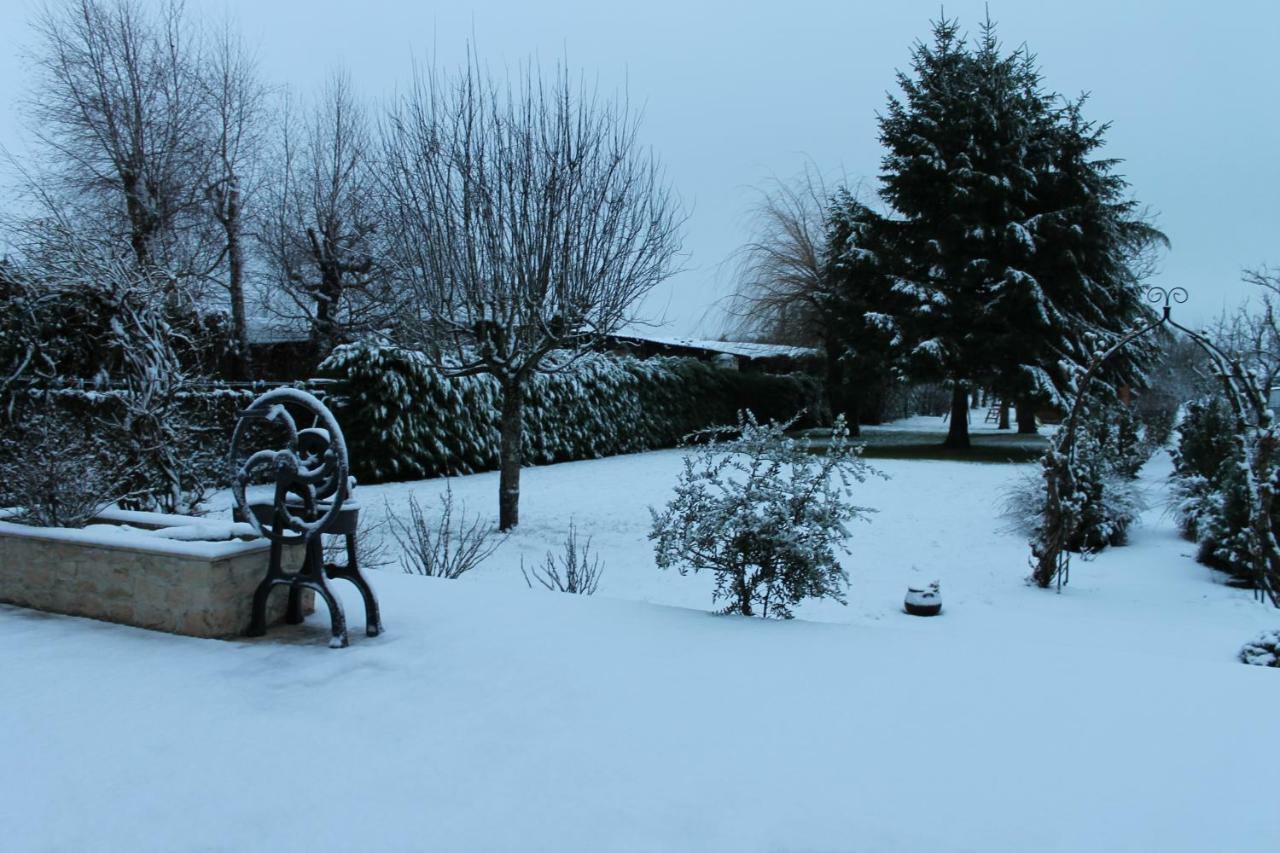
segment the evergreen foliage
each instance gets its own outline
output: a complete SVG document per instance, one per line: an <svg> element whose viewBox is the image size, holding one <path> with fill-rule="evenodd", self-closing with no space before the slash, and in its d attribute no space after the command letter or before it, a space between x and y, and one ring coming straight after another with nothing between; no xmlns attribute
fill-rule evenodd
<svg viewBox="0 0 1280 853"><path fill-rule="evenodd" d="M913 49L911 72L897 75L902 97L891 97L879 124L884 148L881 196L894 212L876 228L880 244L893 247L889 313L895 317L905 365L915 378L944 381L955 387L951 444L968 445L961 409L967 388L993 386L1007 396L1063 404L1074 368L1086 363L1099 342L1114 338L1150 315L1141 298L1142 253L1164 237L1144 223L1113 160L1097 158L1107 128L1084 119L1083 101L1065 102L1044 88L1035 58L1024 47L1005 54L989 21L972 45L961 35L956 20L936 21L931 42ZM1138 384L1153 347L1139 345L1112 370L1108 382Z"/></svg>
<svg viewBox="0 0 1280 853"><path fill-rule="evenodd" d="M580 360L564 372L531 378L524 406L523 459L536 465L674 446L689 433L732 420L739 409L749 409L763 418L787 417L815 405L820 392L813 378L801 375L776 376L721 369L693 359L639 359L602 356ZM339 346L321 368L328 375L343 380L346 390L337 412L347 434L353 472L364 482L417 479L495 469L499 460L500 401L498 380L491 376L448 376L414 350L372 343Z"/></svg>
<svg viewBox="0 0 1280 853"><path fill-rule="evenodd" d="M1232 575L1238 582L1251 585L1256 582L1250 554L1250 501L1243 449L1235 430L1235 421L1221 396L1212 395L1188 405L1178 429L1178 442L1172 453L1174 464L1173 507L1185 535L1199 544L1197 559L1205 564ZM1272 511L1273 524L1280 525L1280 513Z"/></svg>
<svg viewBox="0 0 1280 853"><path fill-rule="evenodd" d="M702 434L707 441L694 447L685 459L672 501L661 512L651 509L656 562L661 569L675 568L682 574L707 570L716 573L715 602L726 601L723 613L791 619L793 607L806 598L832 598L844 604L843 590L848 581L836 552L846 551L847 523L866 518L870 510L849 503L853 485L874 471L860 458L860 446L850 445L844 419L837 416L830 445L821 454L784 434L788 424L770 422L761 426L749 413L739 419L728 440L724 427Z"/></svg>
<svg viewBox="0 0 1280 853"><path fill-rule="evenodd" d="M1271 667L1280 667L1280 630L1263 631L1257 638L1244 646L1240 653L1240 660L1246 664Z"/></svg>
<svg viewBox="0 0 1280 853"><path fill-rule="evenodd" d="M893 279L887 274L895 250L888 242L889 235L880 216L844 188L834 192L827 213L828 234L824 276L824 308L832 318L831 325L840 330L839 341L833 344L839 354L841 393L831 396L840 402L836 412L845 413L856 436L859 419L877 423L895 379L894 360L904 341L897 315L900 300L893 292Z"/></svg>
<svg viewBox="0 0 1280 853"><path fill-rule="evenodd" d="M1040 557L1054 549L1055 537L1062 536L1065 550L1088 555L1126 542L1128 530L1146 506L1136 482L1138 472L1158 446L1147 440L1144 426L1130 408L1096 394L1087 400L1069 459L1063 445L1065 432L1058 432L1042 460L1040 473L1017 482L1006 500L1005 515L1011 522L1011 527L1031 538L1034 565L1039 566ZM1039 571L1033 578L1043 586L1053 579ZM1056 490L1057 501L1050 500L1049 485Z"/></svg>

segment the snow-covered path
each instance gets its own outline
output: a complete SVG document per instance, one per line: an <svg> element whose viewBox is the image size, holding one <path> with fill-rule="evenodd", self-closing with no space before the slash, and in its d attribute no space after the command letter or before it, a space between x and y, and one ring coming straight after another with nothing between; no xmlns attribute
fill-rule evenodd
<svg viewBox="0 0 1280 853"><path fill-rule="evenodd" d="M0 606L0 850L677 850L1270 851L1280 848L1273 779L1280 754L1269 729L1280 695L1279 673L1234 662L1239 645L1280 618L1198 566L1159 509L1148 513L1129 546L1076 566L1062 596L1026 587L1026 543L1000 529L1001 489L1019 466L877 461L893 480L869 482L858 500L881 509L872 523L855 531L848 607L819 602L786 623L708 615L710 579L666 575L653 567L645 506L664 501L679 464L679 452L662 452L527 470L521 531L482 570L455 582L383 572L376 576L389 633L372 641L356 632L347 651L324 647L322 613L300 632L279 631L254 642L200 641ZM609 564L600 595L588 600L526 589L517 564L557 544L572 514ZM935 577L943 583L944 617L922 621L899 612L907 581ZM399 505L410 488L429 500L441 483L362 489L364 506ZM480 510L492 503L496 476L456 478L454 492ZM1143 473L1157 493L1167 461L1161 457Z"/></svg>

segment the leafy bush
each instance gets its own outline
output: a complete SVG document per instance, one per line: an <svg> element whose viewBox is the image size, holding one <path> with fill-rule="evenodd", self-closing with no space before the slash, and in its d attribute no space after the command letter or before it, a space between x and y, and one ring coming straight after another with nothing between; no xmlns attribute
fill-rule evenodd
<svg viewBox="0 0 1280 853"><path fill-rule="evenodd" d="M1072 448L1065 446L1067 431L1060 429L1043 456L1038 474L1017 482L1006 497L1004 513L1012 528L1028 536L1032 546L1033 581L1042 587L1051 584L1058 573L1058 557L1063 551L1090 554L1126 542L1128 531L1146 505L1135 481L1138 472L1155 448L1145 441L1137 418L1127 408L1091 397L1080 412Z"/></svg>
<svg viewBox="0 0 1280 853"><path fill-rule="evenodd" d="M441 511L437 519L429 519L412 493L408 500L408 518L393 514L388 505L387 516L392 536L401 548L401 565L406 573L454 579L475 568L486 559L505 541L505 537L493 538L482 516L469 517L464 504L458 507L456 521L454 500L451 488L440 497Z"/></svg>
<svg viewBox="0 0 1280 853"><path fill-rule="evenodd" d="M1239 656L1241 661L1248 664L1271 667L1280 667L1280 630L1264 631L1260 636L1242 648Z"/></svg>
<svg viewBox="0 0 1280 853"><path fill-rule="evenodd" d="M147 399L129 388L111 387L99 390L76 387L21 388L12 392L2 428L15 430L42 411L79 426L86 435L111 446L117 456L129 459L131 475L124 501L131 508L187 513L198 512L200 500L211 490L229 486L226 455L237 415L261 392L252 389L209 386L169 390L164 396Z"/></svg>
<svg viewBox="0 0 1280 853"><path fill-rule="evenodd" d="M1185 535L1199 544L1197 559L1209 566L1228 573L1244 584L1255 584L1250 556L1250 518L1244 457L1234 420L1224 400L1217 396L1210 396L1187 406L1178 430L1178 442L1172 454L1174 463L1172 505ZM1280 506L1273 510L1273 529L1280 529Z"/></svg>
<svg viewBox="0 0 1280 853"><path fill-rule="evenodd" d="M708 440L686 455L674 498L661 513L651 508L653 522L649 538L654 541L656 562L661 569L675 568L682 574L707 570L716 573L715 602L726 601L723 612L766 617L791 618L793 607L805 598L832 598L842 603L847 579L836 554L844 550L850 521L866 518L870 510L848 503L853 485L874 471L860 458L860 447L848 443L848 426L838 417L829 446L819 451L784 434L788 425L772 421L763 425L746 413L735 428L711 430L701 435Z"/></svg>
<svg viewBox="0 0 1280 853"><path fill-rule="evenodd" d="M126 495L133 470L110 443L84 426L47 409L27 416L19 433L0 439L0 505L16 510L4 519L47 527L82 527L103 509Z"/></svg>
<svg viewBox="0 0 1280 853"><path fill-rule="evenodd" d="M571 519L568 533L560 556L548 551L542 565L533 565L527 571L522 560L521 570L529 587L533 586L532 580L536 580L547 589L574 594L593 595L597 590L603 571L603 567L598 556L591 554L591 538L579 546L576 527Z"/></svg>
<svg viewBox="0 0 1280 853"><path fill-rule="evenodd" d="M1118 470L1114 462L1105 455L1095 436L1086 433L1078 436L1071 466L1072 494L1063 496L1063 509L1072 514L1072 534L1065 549L1077 553L1090 554L1125 543L1128 530L1145 508L1145 503L1135 481ZM1047 534L1055 522L1048 517L1048 501L1043 470L1016 480L1006 498L1003 514L1010 523L1010 529L1036 540ZM1054 465L1062 464L1061 450L1051 447Z"/></svg>
<svg viewBox="0 0 1280 853"><path fill-rule="evenodd" d="M751 409L761 420L788 417L819 399L818 383L809 376L755 374L723 369L692 359L610 357L600 356L584 359L564 373L536 376L529 386L525 402L524 460L536 464L593 458L677 445L683 436L709 426L732 421L739 409ZM369 342L338 347L320 368L326 375L343 380L346 389L338 414L348 438L354 474L364 483L455 475L497 468L499 443L498 386L492 376L447 377L431 367L421 353Z"/></svg>

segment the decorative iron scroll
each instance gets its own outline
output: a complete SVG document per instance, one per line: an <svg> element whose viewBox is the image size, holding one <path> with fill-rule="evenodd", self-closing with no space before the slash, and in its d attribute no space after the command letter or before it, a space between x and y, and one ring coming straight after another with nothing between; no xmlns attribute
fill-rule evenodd
<svg viewBox="0 0 1280 853"><path fill-rule="evenodd" d="M348 646L345 614L340 601L333 593L327 580L342 578L356 585L365 605L367 635L376 636L383 631L377 598L358 565L356 539L359 507L351 498L354 482L349 473L349 462L344 436L331 411L317 398L301 389L281 388L263 394L241 413L231 439L230 463L236 515L272 542L267 574L254 593L249 636L265 634L267 600L275 586L286 586L289 596L285 622L296 624L303 620L302 593L309 588L326 602L331 618L331 647ZM247 452L251 434L265 432L252 426L272 424L283 437L284 447ZM343 565L323 562L322 534L344 536L348 561ZM283 567L286 544L305 544L303 564L292 572ZM249 487L264 474L273 486L272 500L250 499ZM303 417L312 425L300 429L295 414Z"/></svg>

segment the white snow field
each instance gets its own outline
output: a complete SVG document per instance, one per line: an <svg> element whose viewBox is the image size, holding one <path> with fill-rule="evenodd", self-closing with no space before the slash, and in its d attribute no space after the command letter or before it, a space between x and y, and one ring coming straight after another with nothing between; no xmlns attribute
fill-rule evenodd
<svg viewBox="0 0 1280 853"><path fill-rule="evenodd" d="M327 648L325 613L256 641L204 641L0 606L0 850L7 851L633 851L1274 851L1280 848L1280 811L1276 807L1278 671L1237 663L1237 649L1280 616L1196 563L1161 507L1168 458L1159 456L1143 473L1154 504L1128 546L1075 565L1062 595L1027 587L1027 545L998 518L1002 488L1031 466L878 459L891 480L867 482L857 499L881 511L853 532L848 608L829 602L803 606L791 623L711 615L710 577L683 577L654 568L645 507L665 502L678 472L679 450L526 469L520 530L483 568L454 582L410 576L393 567L374 574L388 632L366 639L355 595L345 596L354 627L350 649ZM558 544L572 515L608 565L598 596L585 598L526 588L518 564ZM907 584L936 578L942 582L943 616L921 620L900 611ZM431 505L442 481L361 488L366 511L403 504L410 489ZM496 504L496 473L454 479L454 494L488 513Z"/></svg>

